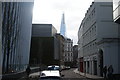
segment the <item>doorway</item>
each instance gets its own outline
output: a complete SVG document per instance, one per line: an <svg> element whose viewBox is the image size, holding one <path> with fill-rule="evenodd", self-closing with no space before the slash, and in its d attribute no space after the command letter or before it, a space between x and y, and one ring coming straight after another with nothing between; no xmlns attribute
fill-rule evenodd
<svg viewBox="0 0 120 80"><path fill-rule="evenodd" d="M94 67L94 75L97 75L97 61L93 61Z"/></svg>
<svg viewBox="0 0 120 80"><path fill-rule="evenodd" d="M103 76L103 71L102 73L103 67L103 50L101 48L99 51L100 63L99 68L100 66L100 76Z"/></svg>

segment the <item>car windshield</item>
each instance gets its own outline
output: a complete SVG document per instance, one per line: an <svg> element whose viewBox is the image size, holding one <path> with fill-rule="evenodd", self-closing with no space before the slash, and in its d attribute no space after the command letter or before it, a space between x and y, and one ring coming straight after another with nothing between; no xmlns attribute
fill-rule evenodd
<svg viewBox="0 0 120 80"><path fill-rule="evenodd" d="M59 70L59 67L51 66L52 67L48 67L48 70Z"/></svg>
<svg viewBox="0 0 120 80"><path fill-rule="evenodd" d="M55 67L54 70L59 70L59 67Z"/></svg>

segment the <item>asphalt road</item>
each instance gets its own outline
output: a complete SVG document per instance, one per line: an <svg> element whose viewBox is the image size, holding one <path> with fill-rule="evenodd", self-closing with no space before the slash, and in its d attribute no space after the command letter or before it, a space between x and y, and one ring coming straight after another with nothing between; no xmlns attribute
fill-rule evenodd
<svg viewBox="0 0 120 80"><path fill-rule="evenodd" d="M76 69L73 68L68 70L64 70L60 73L65 76L61 78L63 79L61 80L91 80L86 78L85 77L78 74L73 71Z"/></svg>
<svg viewBox="0 0 120 80"><path fill-rule="evenodd" d="M82 76L81 75L74 72L75 68L72 68L68 70L62 70L61 74L64 75L61 79L62 80L92 80L87 78L86 77ZM41 80L38 78L28 78L30 79L25 78L22 78L18 80Z"/></svg>

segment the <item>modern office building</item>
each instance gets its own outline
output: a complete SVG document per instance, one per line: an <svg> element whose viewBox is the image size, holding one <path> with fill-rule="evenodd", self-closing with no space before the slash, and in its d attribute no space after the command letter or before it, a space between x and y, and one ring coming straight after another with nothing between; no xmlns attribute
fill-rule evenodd
<svg viewBox="0 0 120 80"><path fill-rule="evenodd" d="M102 76L103 75L102 72L103 67L105 64L108 68L111 64L112 65L114 70L114 74L118 74L120 73L119 58L120 56L118 50L119 46L118 48L118 29L119 25L115 23L114 24L113 17L113 3L111 2L93 2L90 6L86 13L84 18L81 23L78 33L78 55L80 66L80 71L82 72L89 73L89 74Z"/></svg>
<svg viewBox="0 0 120 80"><path fill-rule="evenodd" d="M30 44L31 40L32 21L32 16L33 2L4 2L0 3L0 21L1 24L0 25L0 46L2 46L2 48L0 51L0 71L2 71L2 75L12 73L12 72L16 73L22 71L24 71L29 63ZM2 15L2 19L1 17Z"/></svg>
<svg viewBox="0 0 120 80"><path fill-rule="evenodd" d="M61 25L60 30L60 34L64 36L65 38L66 36L66 26L65 22L64 13L62 15Z"/></svg>
<svg viewBox="0 0 120 80"><path fill-rule="evenodd" d="M30 58L30 62L31 66L36 66L34 65L39 66L39 65L42 66L54 65L53 64L59 65L59 56L58 47L59 43L58 45L57 40L55 36L57 34L57 30L55 28L52 24L33 24L32 29L32 34L31 47Z"/></svg>
<svg viewBox="0 0 120 80"><path fill-rule="evenodd" d="M32 28L32 37L52 37L56 35L57 34L57 30L55 28L52 24L31 24L33 25Z"/></svg>
<svg viewBox="0 0 120 80"><path fill-rule="evenodd" d="M65 41L65 49L64 58L64 62L66 66L72 66L73 58L73 40L69 39L71 38L66 38Z"/></svg>

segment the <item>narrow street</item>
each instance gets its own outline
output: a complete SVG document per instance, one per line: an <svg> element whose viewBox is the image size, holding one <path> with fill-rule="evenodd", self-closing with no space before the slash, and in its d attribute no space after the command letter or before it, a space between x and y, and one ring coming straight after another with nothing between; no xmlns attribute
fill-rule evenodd
<svg viewBox="0 0 120 80"><path fill-rule="evenodd" d="M90 80L92 79L85 78L85 77L78 74L74 72L75 68L72 68L68 70L64 70L60 73L65 76L61 77L61 80ZM38 78L32 78L26 79L28 78L24 79L26 78L22 78L17 80L41 80Z"/></svg>
<svg viewBox="0 0 120 80"><path fill-rule="evenodd" d="M75 71L74 73L75 68L73 68L68 70L63 70L62 73L63 76L64 74L64 77L62 77L62 80L91 80L86 78L85 77L75 73Z"/></svg>
<svg viewBox="0 0 120 80"><path fill-rule="evenodd" d="M62 73L62 75L64 75L63 79L64 78L86 78L78 74L74 73L75 68L73 68L68 70L63 70Z"/></svg>

